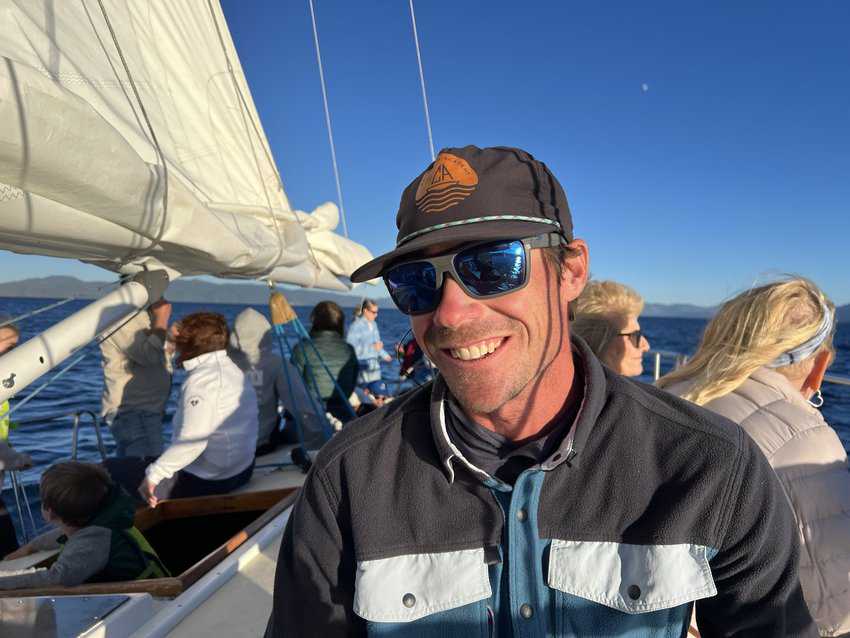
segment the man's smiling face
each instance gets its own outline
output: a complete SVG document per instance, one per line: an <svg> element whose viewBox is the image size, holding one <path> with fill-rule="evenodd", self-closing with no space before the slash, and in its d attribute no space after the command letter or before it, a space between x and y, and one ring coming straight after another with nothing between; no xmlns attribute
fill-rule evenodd
<svg viewBox="0 0 850 638"><path fill-rule="evenodd" d="M571 357L567 325L567 303L577 296L584 284L583 273L577 278L568 270L568 275L561 278L556 269L545 262L542 250L531 250L529 280L526 286L515 292L490 299L476 299L468 296L449 275L444 281L440 303L436 310L430 313L411 317L413 332L441 373L452 393L469 414L492 414L513 402L521 408L530 401L563 401L564 397L538 397L539 382L555 372L552 363L559 357Z"/></svg>

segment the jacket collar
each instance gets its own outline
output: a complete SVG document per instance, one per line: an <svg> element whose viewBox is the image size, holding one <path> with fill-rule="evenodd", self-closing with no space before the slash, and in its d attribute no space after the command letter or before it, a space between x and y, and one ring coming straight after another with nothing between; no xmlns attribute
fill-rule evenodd
<svg viewBox="0 0 850 638"><path fill-rule="evenodd" d="M545 471L551 470L566 462L572 465L578 464L589 433L607 400L607 383L604 370L600 362L581 338L571 336L573 356L581 358L584 384L582 403L571 428L559 446L540 467ZM430 403L430 418L432 433L441 463L449 481L454 482L453 460L459 462L476 477L486 483L497 481L485 472L471 464L449 438L446 423L447 400L450 390L441 376L437 374L432 387Z"/></svg>
<svg viewBox="0 0 850 638"><path fill-rule="evenodd" d="M750 375L749 379L767 386L781 394L785 400L808 411L820 413L819 411L808 403L798 389L796 389L786 377L772 369L765 367L760 367Z"/></svg>
<svg viewBox="0 0 850 638"><path fill-rule="evenodd" d="M207 363L220 362L228 357L226 350L224 349L202 354L182 362L182 366L186 371L190 371Z"/></svg>
<svg viewBox="0 0 850 638"><path fill-rule="evenodd" d="M320 339L335 340L345 340L339 333L332 330L318 330L312 331L311 329L310 333L310 337L314 340Z"/></svg>

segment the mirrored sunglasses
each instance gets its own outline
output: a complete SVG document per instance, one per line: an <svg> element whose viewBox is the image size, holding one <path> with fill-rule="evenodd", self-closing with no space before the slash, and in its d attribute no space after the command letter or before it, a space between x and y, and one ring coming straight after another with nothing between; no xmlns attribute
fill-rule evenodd
<svg viewBox="0 0 850 638"><path fill-rule="evenodd" d="M529 274L529 251L534 248L558 246L565 240L556 233L549 233L535 237L519 240L503 240L478 244L453 253L401 263L393 266L384 273L383 277L391 297L400 311L408 315L426 314L435 310L440 301L444 276L449 273L466 294L475 299L488 299L516 291L527 285Z"/></svg>

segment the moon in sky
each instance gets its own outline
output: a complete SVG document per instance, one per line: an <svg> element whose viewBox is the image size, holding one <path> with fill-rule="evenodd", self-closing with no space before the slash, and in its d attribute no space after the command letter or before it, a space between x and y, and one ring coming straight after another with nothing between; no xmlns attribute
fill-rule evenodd
<svg viewBox="0 0 850 638"><path fill-rule="evenodd" d="M642 92L647 92L649 89L649 85L646 83L642 83L641 88Z"/></svg>

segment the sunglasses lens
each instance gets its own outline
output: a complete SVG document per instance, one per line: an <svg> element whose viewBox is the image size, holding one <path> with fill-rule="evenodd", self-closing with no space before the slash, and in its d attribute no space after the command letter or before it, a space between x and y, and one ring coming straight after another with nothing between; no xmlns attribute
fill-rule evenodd
<svg viewBox="0 0 850 638"><path fill-rule="evenodd" d="M635 348L639 348L641 344L642 334L640 330L627 334L632 344Z"/></svg>
<svg viewBox="0 0 850 638"><path fill-rule="evenodd" d="M439 292L436 287L436 271L433 265L427 262L415 262L400 265L388 270L384 275L384 279L389 292L394 302L400 311L405 314L420 314L432 311L436 308L439 298Z"/></svg>
<svg viewBox="0 0 850 638"><path fill-rule="evenodd" d="M465 287L476 296L483 297L491 296L512 291L525 283L527 270L525 249L521 241L501 242L474 247L461 252L455 257L454 266Z"/></svg>

